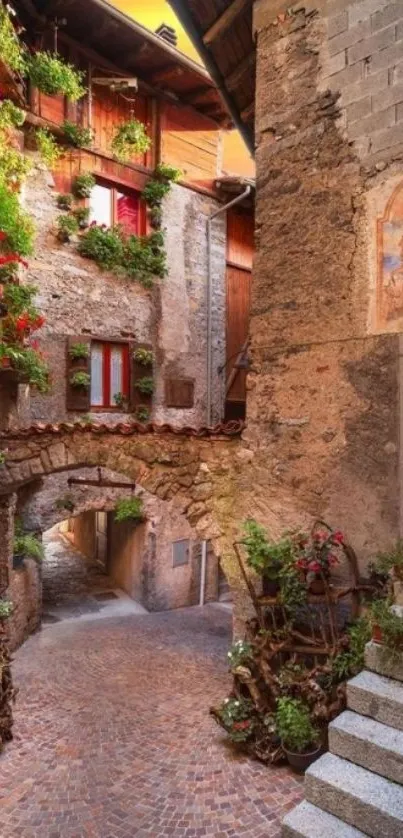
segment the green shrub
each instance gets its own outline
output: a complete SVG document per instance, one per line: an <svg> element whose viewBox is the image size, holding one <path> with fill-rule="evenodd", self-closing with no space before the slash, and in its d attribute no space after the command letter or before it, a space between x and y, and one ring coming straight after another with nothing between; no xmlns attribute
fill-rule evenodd
<svg viewBox="0 0 403 838"><path fill-rule="evenodd" d="M163 247L164 241L160 233L155 233L143 237L129 236L125 244L124 263L124 268L126 275L130 278L138 281L146 287L151 287L153 283L153 277L157 276L161 278L165 277L167 272L166 259L166 254Z"/></svg>
<svg viewBox="0 0 403 838"><path fill-rule="evenodd" d="M89 344L82 342L82 343L78 342L71 345L69 349L69 354L70 358L74 360L87 359L89 355Z"/></svg>
<svg viewBox="0 0 403 838"><path fill-rule="evenodd" d="M152 366L154 361L154 353L150 350L144 348L138 347L134 352L134 358L136 362L144 366Z"/></svg>
<svg viewBox="0 0 403 838"><path fill-rule="evenodd" d="M31 386L36 388L39 392L46 393L49 389L49 371L46 363L38 352L33 347L11 346L0 342L0 357L6 357L10 359L12 367L24 377Z"/></svg>
<svg viewBox="0 0 403 838"><path fill-rule="evenodd" d="M70 384L75 388L80 388L87 389L90 387L91 379L90 375L88 373L81 371L77 371L72 374L70 378Z"/></svg>
<svg viewBox="0 0 403 838"><path fill-rule="evenodd" d="M61 127L64 133L65 138L70 145L78 148L82 148L90 146L92 142L93 134L91 128L79 126L75 123L68 120L65 120Z"/></svg>
<svg viewBox="0 0 403 838"><path fill-rule="evenodd" d="M89 217L90 211L88 207L78 207L73 210L73 214L78 223L79 229L85 229L88 227Z"/></svg>
<svg viewBox="0 0 403 838"><path fill-rule="evenodd" d="M319 740L319 732L313 725L310 718L309 708L301 700L288 697L278 698L275 719L277 731L285 748L293 753L304 753L317 747Z"/></svg>
<svg viewBox="0 0 403 838"><path fill-rule="evenodd" d="M32 84L41 91L48 95L64 95L71 101L76 101L85 95L86 89L83 85L84 73L78 70L53 53L45 52L35 52L29 57L28 64L28 74Z"/></svg>
<svg viewBox="0 0 403 838"><path fill-rule="evenodd" d="M81 255L94 260L100 267L110 270L120 270L124 260L124 244L120 232L118 228L107 228L93 225L81 236L78 248Z"/></svg>
<svg viewBox="0 0 403 838"><path fill-rule="evenodd" d="M59 215L57 219L58 230L57 237L61 242L65 242L69 241L72 236L78 233L79 227L78 221L74 215Z"/></svg>
<svg viewBox="0 0 403 838"><path fill-rule="evenodd" d="M135 383L135 387L144 395L152 395L154 388L154 381L152 377L145 377L138 379Z"/></svg>
<svg viewBox="0 0 403 838"><path fill-rule="evenodd" d="M14 541L14 547L13 545L14 554L23 556L34 559L38 562L42 561L44 557L44 548L42 543L34 534L23 532L20 526L17 526Z"/></svg>
<svg viewBox="0 0 403 838"><path fill-rule="evenodd" d="M181 170L177 168L161 162L156 166L155 171L155 177L164 179L174 183L179 181L182 174Z"/></svg>
<svg viewBox="0 0 403 838"><path fill-rule="evenodd" d="M136 119L133 119L128 122L118 126L111 143L111 149L116 158L121 162L126 162L136 155L147 152L151 145L151 140L148 136L146 130L145 125Z"/></svg>
<svg viewBox="0 0 403 838"><path fill-rule="evenodd" d="M92 190L96 184L96 180L92 174L87 172L79 175L75 178L72 189L73 195L77 198L89 198L91 194Z"/></svg>
<svg viewBox="0 0 403 838"><path fill-rule="evenodd" d="M335 656L331 663L332 668L332 672L337 681L344 681L360 672L364 667L364 658L365 646L371 638L371 627L369 619L364 615L348 628L347 634L349 641L349 648Z"/></svg>
<svg viewBox="0 0 403 838"><path fill-rule="evenodd" d="M150 411L148 407L144 405L140 405L136 408L135 417L138 422L148 422L150 418Z"/></svg>
<svg viewBox="0 0 403 838"><path fill-rule="evenodd" d="M394 568L403 570L403 539L398 539L394 547L389 551L378 554L375 559L373 566L376 572L386 575L390 573Z"/></svg>
<svg viewBox="0 0 403 838"><path fill-rule="evenodd" d="M62 152L51 132L46 128L38 128L35 133L37 149L43 161L50 169L54 168L62 153Z"/></svg>
<svg viewBox="0 0 403 838"><path fill-rule="evenodd" d="M0 231L6 234L7 238L6 244L8 249L12 252L16 252L21 256L27 256L31 255L33 251L34 225L31 218L20 205L18 196L15 192L9 191L5 183L0 177Z"/></svg>
<svg viewBox="0 0 403 838"><path fill-rule="evenodd" d="M130 498L124 498L117 501L115 508L115 521L118 523L130 520L133 521L142 521L144 516L143 511L143 502L141 498L137 497Z"/></svg>

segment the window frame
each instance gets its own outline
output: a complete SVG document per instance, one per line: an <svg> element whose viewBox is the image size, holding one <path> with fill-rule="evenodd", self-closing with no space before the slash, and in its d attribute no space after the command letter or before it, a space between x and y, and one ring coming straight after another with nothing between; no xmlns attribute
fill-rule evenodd
<svg viewBox="0 0 403 838"><path fill-rule="evenodd" d="M106 400L106 394L111 402L110 386L111 376L111 351L113 347L121 347L123 351L122 354L122 389L120 392L126 397L128 405L130 401L130 380L131 376L130 365L130 346L128 341L116 339L106 339L93 337L90 343L90 374L92 379L92 349L94 345L100 345L102 348L102 381L103 401L103 405L92 405L90 391L90 408L91 412L127 412L130 407L124 408L115 404L108 404Z"/></svg>
<svg viewBox="0 0 403 838"><path fill-rule="evenodd" d="M115 181L110 181L104 178L94 174L96 181L96 185L106 188L110 191L111 228L118 225L118 194L126 195L138 198L139 202L138 227L137 232L132 234L140 237L147 234L147 209L140 190L120 183ZM90 197L86 201L89 208L90 206Z"/></svg>

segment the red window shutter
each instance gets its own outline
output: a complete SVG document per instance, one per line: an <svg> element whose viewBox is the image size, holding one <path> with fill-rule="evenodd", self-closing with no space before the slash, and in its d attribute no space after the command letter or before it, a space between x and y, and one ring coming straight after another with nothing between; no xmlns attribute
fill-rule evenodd
<svg viewBox="0 0 403 838"><path fill-rule="evenodd" d="M117 222L127 234L138 235L140 234L140 222L141 218L140 207L140 197L134 193L133 195L123 194L118 192L117 197Z"/></svg>
<svg viewBox="0 0 403 838"><path fill-rule="evenodd" d="M66 355L66 404L67 410L76 411L88 411L90 408L90 388L74 387L71 383L71 377L76 372L84 372L91 375L91 361L90 357L91 341L90 337L83 335L77 335L75 336L68 336L67 340ZM78 344L85 344L88 349L88 354L86 358L75 359L71 358L70 351L71 347Z"/></svg>

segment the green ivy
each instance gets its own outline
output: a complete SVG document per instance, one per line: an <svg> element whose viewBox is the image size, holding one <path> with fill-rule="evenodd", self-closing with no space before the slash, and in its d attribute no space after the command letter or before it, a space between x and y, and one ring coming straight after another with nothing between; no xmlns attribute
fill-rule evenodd
<svg viewBox="0 0 403 838"><path fill-rule="evenodd" d="M20 128L24 124L26 116L25 111L15 105L11 100L5 99L0 104L0 130L12 128Z"/></svg>
<svg viewBox="0 0 403 838"><path fill-rule="evenodd" d="M28 64L28 74L33 85L47 95L64 95L71 101L77 101L85 95L86 89L83 84L84 73L64 61L58 56L52 53L46 52L35 52L29 57Z"/></svg>
<svg viewBox="0 0 403 838"><path fill-rule="evenodd" d="M62 152L54 137L48 128L38 128L35 133L37 149L43 161L50 169L54 168L57 162L61 156Z"/></svg>

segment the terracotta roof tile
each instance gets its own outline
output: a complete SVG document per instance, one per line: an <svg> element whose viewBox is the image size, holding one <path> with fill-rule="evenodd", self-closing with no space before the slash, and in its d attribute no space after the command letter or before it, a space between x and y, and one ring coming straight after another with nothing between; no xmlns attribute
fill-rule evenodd
<svg viewBox="0 0 403 838"><path fill-rule="evenodd" d="M141 423L137 422L127 423L120 422L114 425L92 422L88 423L80 422L63 422L55 424L48 424L36 423L30 426L0 432L0 439L22 439L37 435L73 433L77 432L103 434L120 434L124 436L151 434L173 434L179 436L184 436L200 438L206 437L211 438L234 437L240 435L244 427L244 423L239 420L224 423L220 423L212 427L206 427L194 428L189 426L175 427L168 424L148 423Z"/></svg>

